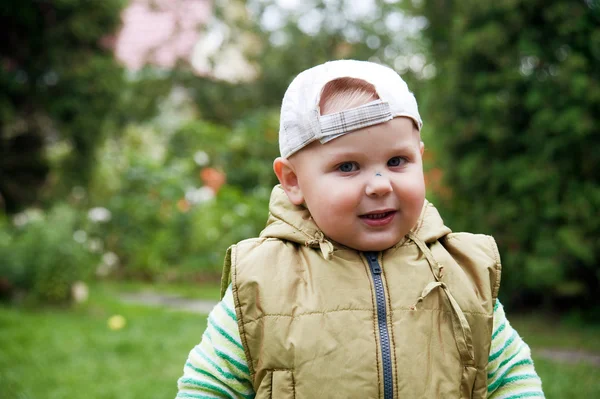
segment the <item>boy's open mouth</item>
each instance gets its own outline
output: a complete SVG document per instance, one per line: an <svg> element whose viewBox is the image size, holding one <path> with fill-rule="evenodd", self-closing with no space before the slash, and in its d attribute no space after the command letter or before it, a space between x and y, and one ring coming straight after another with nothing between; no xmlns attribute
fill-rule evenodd
<svg viewBox="0 0 600 399"><path fill-rule="evenodd" d="M382 212L372 213L361 215L359 217L364 219L368 219L375 220L384 219L389 216L395 213L397 211L391 210L390 211L386 211Z"/></svg>

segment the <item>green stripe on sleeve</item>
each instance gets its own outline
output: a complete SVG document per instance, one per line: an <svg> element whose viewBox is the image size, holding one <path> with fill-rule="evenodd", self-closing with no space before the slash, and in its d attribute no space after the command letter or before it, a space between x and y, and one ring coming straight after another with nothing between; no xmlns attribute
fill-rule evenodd
<svg viewBox="0 0 600 399"><path fill-rule="evenodd" d="M239 349L243 350L243 346L242 346L241 342L236 341L233 337L216 323L213 318L209 317L208 321L209 321L210 326L216 330L222 336L231 343L238 347Z"/></svg>
<svg viewBox="0 0 600 399"><path fill-rule="evenodd" d="M213 391L226 396L227 397L232 397L232 393L227 391L221 387L211 384L207 382L201 381L191 378L182 378L179 380L180 384L189 386L200 387L210 391Z"/></svg>
<svg viewBox="0 0 600 399"><path fill-rule="evenodd" d="M497 336L497 335L503 331L505 331L504 330L506 326L506 320L503 321L503 322L496 330L492 335L492 342Z"/></svg>
<svg viewBox="0 0 600 399"><path fill-rule="evenodd" d="M221 307L225 312L232 320L234 322L237 324L237 318L235 313L230 308L226 306L226 305L222 300L221 305Z"/></svg>
<svg viewBox="0 0 600 399"><path fill-rule="evenodd" d="M511 384L515 382L523 382L527 380L537 380L540 378L535 374L522 374L524 375L519 375L498 380L497 383L499 383L497 387L498 388ZM490 391L489 387L488 389L488 393Z"/></svg>
<svg viewBox="0 0 600 399"><path fill-rule="evenodd" d="M513 332L508 340L504 343L503 347L498 350L493 354L492 353L489 357L488 362L491 362L498 358L509 345L516 339L518 335L517 335L516 331L513 330Z"/></svg>
<svg viewBox="0 0 600 399"><path fill-rule="evenodd" d="M193 394L189 393L179 392L176 397L177 398L184 398L203 399L216 399L219 397L215 396L208 396L204 394Z"/></svg>

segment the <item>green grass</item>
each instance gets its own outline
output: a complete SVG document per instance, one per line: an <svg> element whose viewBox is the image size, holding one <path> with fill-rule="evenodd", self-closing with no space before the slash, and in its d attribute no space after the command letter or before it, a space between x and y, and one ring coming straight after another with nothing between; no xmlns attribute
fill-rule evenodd
<svg viewBox="0 0 600 399"><path fill-rule="evenodd" d="M28 309L0 306L0 399L67 399L83 397L92 399L173 398L176 393L176 382L182 371L188 352L199 342L206 325L206 316L149 307L119 303L117 293L151 291L207 299L218 299L218 287L149 285L134 283L104 283L92 287L90 301L84 306L68 309ZM565 348L600 353L600 327L568 325L541 317L509 315L511 322L532 348L536 369L541 377L547 398L600 398L600 368L585 363L569 364L543 359L535 353L537 348ZM110 330L107 325L108 318L116 314L122 315L128 320L124 329L116 331Z"/></svg>
<svg viewBox="0 0 600 399"><path fill-rule="evenodd" d="M114 299L116 295L115 286L107 287L98 286L92 289L89 304L81 308L57 310L53 309L29 310L0 307L0 397L8 399L68 399L81 397L97 399L172 398L176 395L176 380L181 374L188 352L199 342L206 325L206 316L131 305L121 304ZM107 319L116 313L126 317L127 325L121 330L115 331L108 329Z"/></svg>
<svg viewBox="0 0 600 399"><path fill-rule="evenodd" d="M541 358L535 354L535 348L532 348L533 358L536 370L542 381L544 392L547 398L551 399L600 398L600 368L585 363L573 364L568 364L556 362Z"/></svg>
<svg viewBox="0 0 600 399"><path fill-rule="evenodd" d="M545 348L549 348L579 350L594 352L600 355L600 325L585 325L572 323L566 320L538 315L515 315L507 314L507 316L513 326L530 346Z"/></svg>
<svg viewBox="0 0 600 399"><path fill-rule="evenodd" d="M565 363L540 357L541 349L553 349L579 351L600 355L600 325L578 325L547 316L531 315L513 315L507 314L512 325L531 348L536 370L542 380L544 392L547 398L567 399L572 398L600 398L600 367L585 362L571 363Z"/></svg>

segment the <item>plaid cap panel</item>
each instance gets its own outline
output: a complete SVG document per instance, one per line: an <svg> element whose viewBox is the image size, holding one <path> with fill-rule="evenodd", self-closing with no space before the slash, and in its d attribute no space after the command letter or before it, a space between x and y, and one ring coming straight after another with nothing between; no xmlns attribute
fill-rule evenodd
<svg viewBox="0 0 600 399"><path fill-rule="evenodd" d="M376 100L358 107L332 114L319 116L320 130L320 134L317 138L323 143L327 142L346 133L366 127L389 121L393 119L390 107L388 103L381 100Z"/></svg>

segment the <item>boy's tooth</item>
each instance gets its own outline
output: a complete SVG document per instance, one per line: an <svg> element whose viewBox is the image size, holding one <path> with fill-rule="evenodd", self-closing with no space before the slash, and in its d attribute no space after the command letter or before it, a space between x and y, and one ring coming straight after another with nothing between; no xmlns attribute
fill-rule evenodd
<svg viewBox="0 0 600 399"><path fill-rule="evenodd" d="M364 215L368 218L372 219L376 219L384 217L387 213L387 212L383 213L371 214Z"/></svg>

